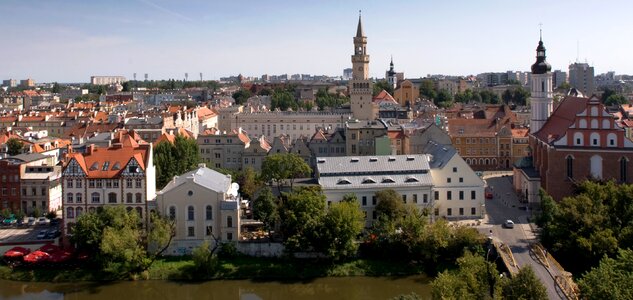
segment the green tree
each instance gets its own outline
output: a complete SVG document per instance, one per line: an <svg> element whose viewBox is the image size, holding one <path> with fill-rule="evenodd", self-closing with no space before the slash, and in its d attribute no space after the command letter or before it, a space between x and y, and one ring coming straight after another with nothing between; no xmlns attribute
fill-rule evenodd
<svg viewBox="0 0 633 300"><path fill-rule="evenodd" d="M276 223L279 219L279 209L275 198L272 191L269 187L264 187L261 191L259 195L253 204L253 217L257 220L263 221L265 227L269 232L269 236L271 239L270 232L272 230Z"/></svg>
<svg viewBox="0 0 633 300"><path fill-rule="evenodd" d="M437 95L435 99L435 104L440 107L445 108L452 106L453 102L452 103L453 98L451 94L445 89L441 89L437 94Z"/></svg>
<svg viewBox="0 0 633 300"><path fill-rule="evenodd" d="M445 271L439 274L437 278L431 282L432 294L432 299L492 299L494 296L494 288L498 275L494 264L485 260L484 257L467 252L464 256L458 259L458 269L454 271Z"/></svg>
<svg viewBox="0 0 633 300"><path fill-rule="evenodd" d="M488 90L484 89L479 91L479 96L481 97L481 101L484 103L491 104L499 104L499 99L498 95Z"/></svg>
<svg viewBox="0 0 633 300"><path fill-rule="evenodd" d="M249 199L253 199L255 193L263 184L258 173L251 167L247 167L237 175L237 181L239 184L241 193L244 197Z"/></svg>
<svg viewBox="0 0 633 300"><path fill-rule="evenodd" d="M578 283L581 293L583 299L633 299L633 285L630 284L633 282L633 250L629 249L619 251L617 258L602 257L598 266L593 268L582 276Z"/></svg>
<svg viewBox="0 0 633 300"><path fill-rule="evenodd" d="M419 90L420 91L420 95L432 100L436 99L437 93L436 89L435 88L435 84L433 80L427 79L422 79Z"/></svg>
<svg viewBox="0 0 633 300"><path fill-rule="evenodd" d="M620 105L629 103L629 101L623 95L619 94L615 94L608 96L604 101L604 105L609 106L618 106Z"/></svg>
<svg viewBox="0 0 633 300"><path fill-rule="evenodd" d="M298 104L293 95L290 91L286 90L280 90L278 89L273 92L271 99L271 110L278 109L282 111L287 111L289 108L295 111L298 109Z"/></svg>
<svg viewBox="0 0 633 300"><path fill-rule="evenodd" d="M246 103L246 100L252 96L252 94L250 90L242 89L239 90L232 94L233 99L235 99L235 104L240 105Z"/></svg>
<svg viewBox="0 0 633 300"><path fill-rule="evenodd" d="M528 90L521 86L519 86L515 88L513 92L513 96L512 100L514 104L523 106L527 104L527 100L528 100L531 94Z"/></svg>
<svg viewBox="0 0 633 300"><path fill-rule="evenodd" d="M54 82L52 87L51 90L52 93L56 93L56 94L61 92L62 91L62 87L56 82Z"/></svg>
<svg viewBox="0 0 633 300"><path fill-rule="evenodd" d="M376 96L383 90L387 91L389 94L393 95L394 89L392 85L390 84L385 80L380 80L382 81L378 81L373 84L373 96Z"/></svg>
<svg viewBox="0 0 633 300"><path fill-rule="evenodd" d="M17 155L21 153L24 147L24 143L22 141L17 138L10 138L7 142L7 153L10 157L11 156Z"/></svg>
<svg viewBox="0 0 633 300"><path fill-rule="evenodd" d="M284 180L289 180L291 189L293 188L293 184L295 179L301 176L309 176L312 171L309 165L299 156L293 153L275 153L277 154L268 155L262 163L261 171L262 179L266 182L276 183L280 194L281 194L281 187Z"/></svg>
<svg viewBox="0 0 633 300"><path fill-rule="evenodd" d="M215 247L210 247L209 241L205 240L203 243L193 249L192 257L194 264L195 272L198 277L207 278L213 277L216 273L219 267L219 261L217 256L215 253L218 248L218 242Z"/></svg>
<svg viewBox="0 0 633 300"><path fill-rule="evenodd" d="M180 135L177 135L173 144L167 141L160 142L155 148L153 156L156 168L157 188L162 189L174 176L183 174L198 167L199 162L201 161L199 147L194 139L186 138Z"/></svg>
<svg viewBox="0 0 633 300"><path fill-rule="evenodd" d="M149 265L151 265L170 245L175 235L175 227L176 221L154 212L153 211L150 215L149 231L145 234L147 235L146 241L147 245L145 246L148 251L148 257L150 258Z"/></svg>
<svg viewBox="0 0 633 300"><path fill-rule="evenodd" d="M329 208L322 223L322 227L320 239L321 241L317 244L321 251L331 258L336 260L353 256L357 253L358 247L356 240L364 228L364 215L361 210L359 203L351 201L344 201L332 204Z"/></svg>
<svg viewBox="0 0 633 300"><path fill-rule="evenodd" d="M348 193L344 195L342 199L342 202L358 202L358 199L355 193Z"/></svg>
<svg viewBox="0 0 633 300"><path fill-rule="evenodd" d="M404 216L405 212L405 209L402 198L395 190L391 189L387 189L376 192L375 197L376 195L377 204L375 210L378 216L387 218L389 220L397 220Z"/></svg>
<svg viewBox="0 0 633 300"><path fill-rule="evenodd" d="M497 289L500 289L500 299L521 300L547 300L548 298L546 288L536 276L529 265L520 269L519 272L510 278L504 278L499 281Z"/></svg>
<svg viewBox="0 0 633 300"><path fill-rule="evenodd" d="M285 194L286 199L281 210L281 226L284 242L285 250L291 253L298 251L309 251L317 249L318 237L318 232L325 215L325 205L326 199L319 187L301 187L297 189Z"/></svg>
<svg viewBox="0 0 633 300"><path fill-rule="evenodd" d="M511 89L507 89L503 92L502 97L502 99L505 104L506 104L510 103L513 99L514 95L513 96L513 92Z"/></svg>

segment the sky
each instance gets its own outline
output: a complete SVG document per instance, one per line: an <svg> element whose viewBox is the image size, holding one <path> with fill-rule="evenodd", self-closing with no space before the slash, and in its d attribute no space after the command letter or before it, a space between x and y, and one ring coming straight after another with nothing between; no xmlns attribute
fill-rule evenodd
<svg viewBox="0 0 633 300"><path fill-rule="evenodd" d="M368 39L367 50L370 57L370 76L383 78L392 54L396 70L409 78L423 77L429 74L464 75L512 70L527 71L533 62L541 28L549 62L553 69L567 70L570 63L578 61L594 65L596 74L614 70L617 74L633 74L633 19L629 16L633 8L633 1L536 0L446 1L359 1L351 0L287 1L135 0L118 1L54 0L0 0L0 25L2 37L0 41L0 79L19 79L32 78L37 82L88 82L92 75L121 75L131 79L135 72L140 80L146 72L150 79L183 79L186 72L191 80L198 80L201 72L205 80L240 74L247 76L286 74L342 75L343 69L351 67L352 42L361 9L364 31Z"/></svg>

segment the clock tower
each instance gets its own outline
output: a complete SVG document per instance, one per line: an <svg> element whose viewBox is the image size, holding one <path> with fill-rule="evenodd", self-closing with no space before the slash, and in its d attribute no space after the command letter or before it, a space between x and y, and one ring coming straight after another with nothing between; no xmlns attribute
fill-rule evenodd
<svg viewBox="0 0 633 300"><path fill-rule="evenodd" d="M352 78L349 83L351 110L354 118L361 120L375 120L378 115L378 110L377 106L373 104L372 97L373 99L372 91L373 93L372 83L368 78L369 56L366 51L367 38L364 34L362 26L361 16L359 14L359 18L356 35L353 39L354 45L354 54L351 56L353 69Z"/></svg>

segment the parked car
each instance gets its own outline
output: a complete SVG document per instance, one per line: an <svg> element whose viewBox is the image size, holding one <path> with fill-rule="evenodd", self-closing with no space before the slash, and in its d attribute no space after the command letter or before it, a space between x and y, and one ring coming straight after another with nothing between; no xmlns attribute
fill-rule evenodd
<svg viewBox="0 0 633 300"><path fill-rule="evenodd" d="M49 221L46 217L42 217L38 218L37 224L40 225L46 225L50 222Z"/></svg>
<svg viewBox="0 0 633 300"><path fill-rule="evenodd" d="M8 218L6 218L1 222L5 225L9 225L14 224L18 221L17 220L15 216L16 215L11 214Z"/></svg>
<svg viewBox="0 0 633 300"><path fill-rule="evenodd" d="M58 225L60 220L56 218L55 219L51 219L50 222L50 226L56 226Z"/></svg>
<svg viewBox="0 0 633 300"><path fill-rule="evenodd" d="M514 222L511 220L506 220L503 225L506 228L514 228Z"/></svg>
<svg viewBox="0 0 633 300"><path fill-rule="evenodd" d="M52 239L56 238L60 236L60 234L59 230L53 229L55 230L49 230L46 235L47 240L48 239Z"/></svg>
<svg viewBox="0 0 633 300"><path fill-rule="evenodd" d="M33 217L29 217L27 221L27 225L30 226L31 226L35 225L36 219Z"/></svg>
<svg viewBox="0 0 633 300"><path fill-rule="evenodd" d="M41 230L37 235L37 239L45 239L47 235L48 231L46 230Z"/></svg>

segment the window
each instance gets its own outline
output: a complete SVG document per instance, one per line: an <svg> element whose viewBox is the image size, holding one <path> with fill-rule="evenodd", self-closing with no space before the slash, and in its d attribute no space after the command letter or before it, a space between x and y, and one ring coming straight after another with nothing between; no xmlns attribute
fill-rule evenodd
<svg viewBox="0 0 633 300"><path fill-rule="evenodd" d="M140 203L144 202L142 200L142 193L136 193L135 196L136 203Z"/></svg>
<svg viewBox="0 0 633 300"><path fill-rule="evenodd" d="M74 218L74 209L72 207L68 207L66 211L66 217L70 219Z"/></svg>
<svg viewBox="0 0 633 300"><path fill-rule="evenodd" d="M135 187L137 188L141 188L142 186L142 181L139 177L139 179L136 179L136 183Z"/></svg>
<svg viewBox="0 0 633 300"><path fill-rule="evenodd" d="M622 157L619 162L620 168L620 181L623 182L627 182L628 177L627 170L627 166L628 160L626 157Z"/></svg>
<svg viewBox="0 0 633 300"><path fill-rule="evenodd" d="M212 220L213 218L213 210L211 205L207 205L205 210L206 220Z"/></svg>
<svg viewBox="0 0 633 300"><path fill-rule="evenodd" d="M176 210L175 206L170 206L169 209L169 216L170 220L175 220L176 216Z"/></svg>
<svg viewBox="0 0 633 300"><path fill-rule="evenodd" d="M189 226L188 229L188 237L194 237L195 235L195 228L193 226Z"/></svg>
<svg viewBox="0 0 633 300"><path fill-rule="evenodd" d="M362 196L362 205L365 206L367 205L367 198L366 196Z"/></svg>
<svg viewBox="0 0 633 300"><path fill-rule="evenodd" d="M232 228L233 226L233 222L232 222L233 220L231 216L227 216L227 226L228 228Z"/></svg>
<svg viewBox="0 0 633 300"><path fill-rule="evenodd" d="M567 156L566 161L566 172L567 178L572 179L573 177L573 157L571 156Z"/></svg>
<svg viewBox="0 0 633 300"><path fill-rule="evenodd" d="M76 202L77 203L82 203L82 194L80 193L76 193L76 200L75 198Z"/></svg>
<svg viewBox="0 0 633 300"><path fill-rule="evenodd" d="M464 200L464 191L459 191L459 200Z"/></svg>
<svg viewBox="0 0 633 300"><path fill-rule="evenodd" d="M402 195L403 204L404 202L406 205L407 201L407 195Z"/></svg>
<svg viewBox="0 0 633 300"><path fill-rule="evenodd" d="M418 202L418 195L417 194L413 194L413 202L417 204Z"/></svg>
<svg viewBox="0 0 633 300"><path fill-rule="evenodd" d="M452 214L452 208L447 208L447 216L451 216Z"/></svg>
<svg viewBox="0 0 633 300"><path fill-rule="evenodd" d="M117 197L116 193L109 193L108 196L108 203L117 203Z"/></svg>
<svg viewBox="0 0 633 300"><path fill-rule="evenodd" d="M32 195L35 196L37 195L36 190L37 189L33 187L32 190ZM6 195L6 188L3 188L3 193L1 194Z"/></svg>
<svg viewBox="0 0 633 300"><path fill-rule="evenodd" d="M458 172L457 171L457 167L454 167L452 168L454 173Z"/></svg>
<svg viewBox="0 0 633 300"><path fill-rule="evenodd" d="M133 203L133 194L131 193L127 193L126 196L126 203Z"/></svg>
<svg viewBox="0 0 633 300"><path fill-rule="evenodd" d="M439 191L435 191L434 194L434 200L439 200Z"/></svg>
<svg viewBox="0 0 633 300"><path fill-rule="evenodd" d="M77 207L76 210L76 217L79 218L82 213L83 215L83 208L81 207Z"/></svg>
<svg viewBox="0 0 633 300"><path fill-rule="evenodd" d="M428 195L427 194L423 194L423 203L428 203Z"/></svg>
<svg viewBox="0 0 633 300"><path fill-rule="evenodd" d="M376 205L376 196L372 196L372 205Z"/></svg>
<svg viewBox="0 0 633 300"><path fill-rule="evenodd" d="M226 236L227 236L227 240L231 241L232 239L233 241L233 234L230 232L228 232Z"/></svg>
<svg viewBox="0 0 633 300"><path fill-rule="evenodd" d="M447 191L447 200L452 200L452 191Z"/></svg>
<svg viewBox="0 0 633 300"><path fill-rule="evenodd" d="M126 188L132 188L132 180L133 179L130 178L126 179Z"/></svg>
<svg viewBox="0 0 633 300"><path fill-rule="evenodd" d="M462 183L464 182L463 177L459 177L459 182Z"/></svg>
<svg viewBox="0 0 633 300"><path fill-rule="evenodd" d="M74 181L73 179L69 179L68 181L67 179L67 188L73 188L73 181Z"/></svg>
<svg viewBox="0 0 633 300"><path fill-rule="evenodd" d="M67 203L73 203L74 201L74 199L72 198L74 198L72 193L68 193L67 196Z"/></svg>
<svg viewBox="0 0 633 300"><path fill-rule="evenodd" d="M96 187L98 188L102 188L102 186L103 184L101 179L97 179L99 180L96 180Z"/></svg>
<svg viewBox="0 0 633 300"><path fill-rule="evenodd" d="M206 234L207 236L211 236L213 233L213 227L209 225L207 226L206 227Z"/></svg>
<svg viewBox="0 0 633 300"><path fill-rule="evenodd" d="M471 209L471 215L476 215L476 209L477 208L473 207Z"/></svg>
<svg viewBox="0 0 633 300"><path fill-rule="evenodd" d="M141 217L141 220L143 216L142 209L141 207L136 207L136 212L138 215L140 219Z"/></svg>
<svg viewBox="0 0 633 300"><path fill-rule="evenodd" d="M435 216L439 216L439 208L435 208L434 210L434 214Z"/></svg>
<svg viewBox="0 0 633 300"><path fill-rule="evenodd" d="M106 180L106 188L112 188L112 181L110 180Z"/></svg>
<svg viewBox="0 0 633 300"><path fill-rule="evenodd" d="M192 221L194 220L195 215L195 211L193 206L188 206L187 211L187 220Z"/></svg>
<svg viewBox="0 0 633 300"><path fill-rule="evenodd" d="M447 179L447 183L451 183L451 179L449 176Z"/></svg>
<svg viewBox="0 0 633 300"><path fill-rule="evenodd" d="M77 179L76 182L76 187L78 188L82 188L82 184L83 180L79 179ZM115 187L118 187L118 183L117 186Z"/></svg>
<svg viewBox="0 0 633 300"><path fill-rule="evenodd" d="M462 216L464 215L464 208L459 208L459 215Z"/></svg>
<svg viewBox="0 0 633 300"><path fill-rule="evenodd" d="M95 192L91 194L92 202L93 203L100 203L100 197L99 193Z"/></svg>
<svg viewBox="0 0 633 300"><path fill-rule="evenodd" d="M474 191L471 191L471 200L475 200L476 198L476 191L472 190Z"/></svg>
<svg viewBox="0 0 633 300"><path fill-rule="evenodd" d="M372 219L375 219L373 220L377 219L377 213L374 209L374 211L372 211Z"/></svg>

